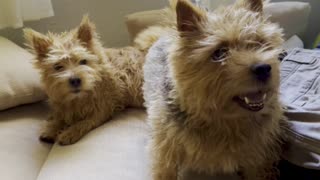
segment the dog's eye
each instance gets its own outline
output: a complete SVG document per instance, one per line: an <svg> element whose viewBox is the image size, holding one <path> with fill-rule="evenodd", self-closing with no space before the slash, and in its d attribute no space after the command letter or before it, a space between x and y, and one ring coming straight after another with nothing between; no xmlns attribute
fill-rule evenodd
<svg viewBox="0 0 320 180"><path fill-rule="evenodd" d="M63 66L61 65L54 65L54 69L57 71L59 71L63 69Z"/></svg>
<svg viewBox="0 0 320 180"><path fill-rule="evenodd" d="M86 65L87 64L87 60L85 59L82 60L78 63L81 65Z"/></svg>
<svg viewBox="0 0 320 180"><path fill-rule="evenodd" d="M227 57L229 49L227 48L220 48L215 51L214 52L211 56L211 60L214 62L220 62L222 61Z"/></svg>

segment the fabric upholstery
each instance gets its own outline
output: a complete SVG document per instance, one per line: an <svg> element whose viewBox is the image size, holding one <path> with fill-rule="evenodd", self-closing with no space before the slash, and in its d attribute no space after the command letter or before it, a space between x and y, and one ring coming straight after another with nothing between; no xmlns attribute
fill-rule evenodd
<svg viewBox="0 0 320 180"><path fill-rule="evenodd" d="M149 173L149 168L147 160L146 146L148 138L147 127L144 121L146 117L145 112L141 110L129 110L126 112L122 113L115 117L112 121L107 123L86 135L86 136L74 145L64 146L55 145L49 155L47 160L42 169L37 180L87 180L91 179L98 180L150 180Z"/></svg>
<svg viewBox="0 0 320 180"><path fill-rule="evenodd" d="M39 73L34 69L31 63L32 55L24 49L16 45L12 42L0 36L0 111L9 108L14 107L18 105L36 102L44 99L46 94L41 90Z"/></svg>
<svg viewBox="0 0 320 180"><path fill-rule="evenodd" d="M0 141L1 145L0 152L0 180L34 180L36 179L43 164L52 146L41 143L38 139L43 121L47 115L47 109L45 105L41 103L28 105L23 106L0 112Z"/></svg>

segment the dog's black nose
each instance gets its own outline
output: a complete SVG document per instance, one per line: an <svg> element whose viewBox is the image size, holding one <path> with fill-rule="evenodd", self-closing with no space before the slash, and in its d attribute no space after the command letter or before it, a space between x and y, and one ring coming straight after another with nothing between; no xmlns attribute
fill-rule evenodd
<svg viewBox="0 0 320 180"><path fill-rule="evenodd" d="M254 74L258 80L262 81L266 81L270 78L271 72L272 67L268 64L264 64L258 63L260 64L255 64L251 66L251 70Z"/></svg>
<svg viewBox="0 0 320 180"><path fill-rule="evenodd" d="M81 83L81 79L79 78L71 78L69 79L69 83L72 87L76 88L80 87Z"/></svg>

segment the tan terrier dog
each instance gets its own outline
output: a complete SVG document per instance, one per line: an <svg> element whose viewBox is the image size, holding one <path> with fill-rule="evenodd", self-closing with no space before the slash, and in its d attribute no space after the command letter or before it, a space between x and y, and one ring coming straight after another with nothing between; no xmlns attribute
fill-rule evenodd
<svg viewBox="0 0 320 180"><path fill-rule="evenodd" d="M219 8L212 12L207 12L195 6L187 0L178 0L176 6L176 27L172 29L171 35L158 41L150 50L147 56L144 68L144 93L148 114L148 119L152 129L151 149L153 180L177 180L180 172L184 170L190 170L208 174L231 173L240 172L243 178L248 180L273 179L272 173L273 165L279 158L282 121L282 112L278 100L279 78L279 66L278 57L283 41L281 28L270 22L263 14L263 0L239 0L233 5Z"/></svg>
<svg viewBox="0 0 320 180"><path fill-rule="evenodd" d="M42 83L49 98L49 103L52 109L47 126L41 135L40 140L53 143L55 141L62 145L68 145L76 142L90 131L107 121L117 112L129 106L138 107L142 107L143 102L142 91L141 89L143 80L142 66L144 62L144 53L132 47L128 47L120 49L104 49L95 30L94 23L93 25L85 15L80 26L74 30L59 35L50 33L44 35L29 29L24 30L26 40L31 51L35 56L35 67L40 70Z"/></svg>

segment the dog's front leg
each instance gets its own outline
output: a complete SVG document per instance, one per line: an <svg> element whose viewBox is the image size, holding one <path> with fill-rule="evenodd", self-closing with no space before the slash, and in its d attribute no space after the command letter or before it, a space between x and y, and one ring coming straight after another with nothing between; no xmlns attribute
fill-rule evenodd
<svg viewBox="0 0 320 180"><path fill-rule="evenodd" d="M42 141L48 143L53 143L55 142L57 137L59 133L63 128L64 126L64 122L60 119L55 118L53 115L50 115L46 123L46 125L39 138Z"/></svg>
<svg viewBox="0 0 320 180"><path fill-rule="evenodd" d="M170 140L171 139L162 140L162 142L155 139L154 138L151 146L152 164L152 172L153 180L178 180L179 166L179 160L182 155L177 148L177 147L173 146Z"/></svg>
<svg viewBox="0 0 320 180"><path fill-rule="evenodd" d="M101 116L99 117L95 116L97 117L92 117L78 122L72 125L66 129L61 133L58 136L58 143L61 145L68 145L76 143L79 140L90 131L96 128L108 120L108 118L106 117Z"/></svg>

